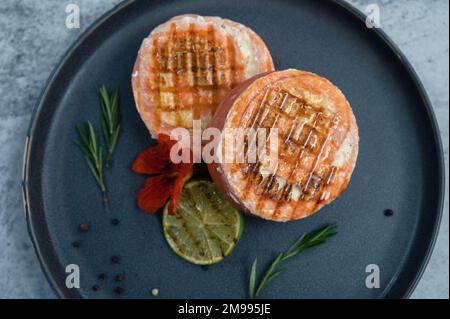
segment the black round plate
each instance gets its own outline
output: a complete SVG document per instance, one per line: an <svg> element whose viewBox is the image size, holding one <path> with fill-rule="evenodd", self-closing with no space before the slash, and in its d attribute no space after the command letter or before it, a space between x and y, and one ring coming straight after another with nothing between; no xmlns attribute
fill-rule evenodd
<svg viewBox="0 0 450 319"><path fill-rule="evenodd" d="M27 141L24 170L24 192L30 232L44 270L57 293L63 297L115 297L114 287L121 286L126 290L120 297L154 298L246 298L249 272L253 260L257 255L261 268L296 239L298 235L327 223L338 223L340 233L327 244L287 262L287 271L265 290L262 298L395 298L408 296L419 279L431 252L441 215L444 191L442 149L432 109L421 84L408 62L382 31L366 28L362 14L340 1L206 0L178 1L129 1L120 5L100 19L69 51L51 78L34 116ZM244 233L234 252L221 263L205 269L188 263L174 254L163 239L160 214L148 215L140 212L135 205L136 194L145 178L130 171L130 165L137 154L152 142L135 109L130 82L132 69L141 41L153 28L174 16L184 13L193 13L226 17L249 26L264 39L273 56L277 69L298 68L325 76L341 88L352 105L360 130L360 152L355 172L347 191L333 203L308 219L282 224L246 217ZM120 87L123 132L118 143L112 171L106 177L110 192L111 208L107 212L103 209L99 192L82 156L72 141L76 138L75 125L87 120L99 123L98 88L103 84ZM65 267L69 264L79 264L81 275L81 289L67 289L65 285ZM365 284L368 264L380 266L380 289L368 289ZM78 230L79 223L90 223L91 231L82 235ZM119 284L112 279L119 272L125 273L125 280ZM114 255L122 257L120 264L112 264L110 258ZM122 224L112 227L110 218L119 218ZM73 240L80 240L81 247L76 249L71 246ZM108 278L100 282L97 277L101 273L108 273ZM159 297L152 297L151 288L159 288ZM385 209L392 209L394 213L391 217L384 214ZM92 286L99 282L101 291L93 291Z"/></svg>

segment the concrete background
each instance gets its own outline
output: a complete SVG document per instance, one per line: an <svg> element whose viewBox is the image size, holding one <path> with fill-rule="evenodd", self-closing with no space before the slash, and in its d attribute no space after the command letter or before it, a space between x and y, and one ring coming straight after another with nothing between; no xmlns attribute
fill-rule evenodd
<svg viewBox="0 0 450 319"><path fill-rule="evenodd" d="M0 6L0 208L0 298L54 298L55 296L41 271L28 235L22 207L20 181L23 146L32 111L49 75L64 53L83 31L101 15L121 1L118 0L42 0L1 0ZM381 26L388 33L410 60L421 78L433 103L439 123L444 145L446 164L448 169L449 122L449 0L347 0L363 11L369 3L377 3L381 9ZM449 298L449 237L448 172L447 173L447 194L442 224L436 247L426 271L412 298ZM65 8L68 3L77 3L81 9L81 30L66 30L64 23L66 17Z"/></svg>

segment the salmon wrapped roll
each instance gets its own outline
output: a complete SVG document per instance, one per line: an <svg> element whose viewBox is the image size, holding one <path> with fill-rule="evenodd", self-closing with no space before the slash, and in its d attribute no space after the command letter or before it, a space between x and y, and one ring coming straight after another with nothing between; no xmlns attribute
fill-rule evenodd
<svg viewBox="0 0 450 319"><path fill-rule="evenodd" d="M348 101L340 90L328 80L315 74L296 70L287 70L259 75L243 83L229 94L218 108L211 125L224 132L228 129L266 129L276 135L278 141L276 152L269 152L269 138L263 142L262 150L267 150L253 162L248 161L248 151L252 142L249 137L245 142L246 161L216 162L208 164L209 171L214 181L227 197L247 213L269 220L282 221L297 220L311 215L332 201L346 189L356 164L359 140L356 120ZM224 153L225 139L222 133L217 149Z"/></svg>
<svg viewBox="0 0 450 319"><path fill-rule="evenodd" d="M174 127L183 127L192 130L193 120L201 120L203 129L209 125L218 105L227 93L243 81L257 74L273 70L274 66L270 53L261 38L249 28L239 23L217 17L206 17L195 15L180 15L155 28L141 45L132 75L132 86L137 109L142 119L154 137L161 133L168 134Z"/></svg>

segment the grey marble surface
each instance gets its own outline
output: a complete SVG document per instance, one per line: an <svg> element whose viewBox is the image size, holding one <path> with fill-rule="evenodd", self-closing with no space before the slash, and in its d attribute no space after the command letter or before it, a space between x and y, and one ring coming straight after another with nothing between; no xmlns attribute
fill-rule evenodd
<svg viewBox="0 0 450 319"><path fill-rule="evenodd" d="M71 43L97 18L120 1L116 0L74 0L70 1L50 0L1 0L0 6L0 220L0 298L54 298L55 296L41 271L26 229L26 225L22 208L20 184L22 155L24 139L32 111L50 73ZM432 100L439 123L445 151L446 166L448 167L449 119L449 0L347 0L363 11L369 3L376 3L380 5L382 27L398 45L410 60L421 78ZM449 213L447 192L443 219L437 243L427 270L414 293L412 298L449 298ZM64 23L66 17L65 6L69 3L77 3L81 9L81 30L66 30Z"/></svg>

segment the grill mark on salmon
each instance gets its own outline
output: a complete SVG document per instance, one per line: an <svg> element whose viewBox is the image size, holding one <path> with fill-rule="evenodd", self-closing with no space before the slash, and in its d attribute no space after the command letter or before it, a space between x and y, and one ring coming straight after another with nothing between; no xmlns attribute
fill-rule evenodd
<svg viewBox="0 0 450 319"><path fill-rule="evenodd" d="M227 54L227 58L229 73L229 80L225 83L227 83L227 89L231 90L235 85L237 81L237 80L240 82L240 79L238 80L238 77L240 78L242 74L237 74L238 69L236 69L236 65L237 65L235 48L234 44L234 40L229 36L226 38Z"/></svg>
<svg viewBox="0 0 450 319"><path fill-rule="evenodd" d="M192 79L193 97L193 102L191 106L192 114L193 119L195 120L199 118L199 112L200 108L199 101L199 90L198 85L199 81L198 76L199 69L198 65L199 55L195 53L197 52L195 48L197 42L195 34L195 28L193 24L189 24L187 48L194 48L194 52L191 52L189 61L190 63L190 68L186 71L190 74L189 78Z"/></svg>
<svg viewBox="0 0 450 319"><path fill-rule="evenodd" d="M155 118L157 127L158 126L160 125L160 111L159 111L161 103L160 92L160 77L159 79L160 73L160 65L158 61L154 61L156 62L156 72L153 73L156 74L157 81L156 79L155 84L155 89L154 87L155 95L154 101L155 103L155 109L157 113L157 115ZM154 57L160 54L159 49L160 49L158 45L158 39L154 37L153 42L153 47L151 51L151 57L149 57L150 62L151 61L156 59ZM153 83L148 83L149 87L150 85L150 90L154 90L151 88L152 84ZM150 78L147 80L150 81Z"/></svg>
<svg viewBox="0 0 450 319"><path fill-rule="evenodd" d="M246 176L245 187L242 196L243 200L247 199L250 189L253 183L253 181L250 177L252 173L259 170L260 164L260 155L258 152L257 155L256 162L247 164L247 168L243 170ZM266 102L269 95L269 90L266 90L262 99L257 108L255 117L252 122L250 129L254 129L256 125L259 120L261 111L264 107ZM252 141L253 147L257 139L256 135ZM239 123L242 124L242 118ZM259 145L258 148L259 150Z"/></svg>
<svg viewBox="0 0 450 319"><path fill-rule="evenodd" d="M211 24L210 26L209 24L207 33L209 58L209 62L212 80L213 84L212 97L212 105L216 105L218 103L217 90L217 82L218 84L217 71L218 67L215 48L213 44L215 43L215 31Z"/></svg>
<svg viewBox="0 0 450 319"><path fill-rule="evenodd" d="M176 26L173 22L170 27L169 36L169 42L168 49L169 55L168 62L171 63L169 69L174 70L179 69L182 62L177 55L177 52L174 47L174 43L178 43L178 38ZM173 96L174 105L180 105L180 92L178 84L178 75L176 75L172 77L173 79L173 90L172 94ZM180 117L179 112L174 112L172 111L175 115L176 122L180 122Z"/></svg>

